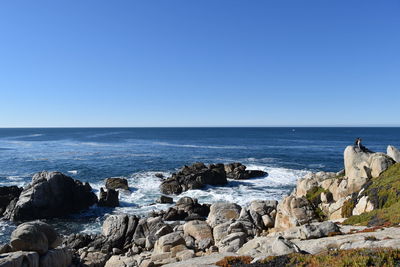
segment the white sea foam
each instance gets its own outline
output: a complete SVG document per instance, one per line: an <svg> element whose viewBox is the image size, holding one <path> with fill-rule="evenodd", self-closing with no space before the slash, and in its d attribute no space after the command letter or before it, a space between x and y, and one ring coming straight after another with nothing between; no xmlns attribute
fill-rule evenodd
<svg viewBox="0 0 400 267"><path fill-rule="evenodd" d="M72 174L75 175L78 173L78 170L69 170L71 171L67 171L67 172Z"/></svg>
<svg viewBox="0 0 400 267"><path fill-rule="evenodd" d="M262 199L260 200L272 199L279 200L292 190L297 180L309 172L308 171L296 170L256 165L248 165L248 169L268 171L268 175L264 177L238 181L234 180L229 180L228 184L224 186L208 186L200 190L189 190L177 196L173 196L174 202L180 198L186 196L197 198L200 203L213 203L221 201L235 202L240 205L246 205L253 200ZM140 172L127 177L131 192L120 191L120 206L110 212L115 213L124 213L140 215L144 215L151 211L165 209L172 205L160 204L154 204L155 200L161 195L159 188L162 180L154 175L158 172ZM104 181L93 184L93 188L97 191L104 186ZM172 174L165 172L163 174L166 178Z"/></svg>

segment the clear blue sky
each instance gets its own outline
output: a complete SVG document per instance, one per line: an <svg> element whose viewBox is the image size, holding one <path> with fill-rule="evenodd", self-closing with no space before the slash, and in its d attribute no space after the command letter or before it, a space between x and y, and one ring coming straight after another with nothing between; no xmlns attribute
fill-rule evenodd
<svg viewBox="0 0 400 267"><path fill-rule="evenodd" d="M127 0L109 1L93 0L36 1L4 0L0 2L0 127L47 126L257 126L300 125L400 125L400 1L354 1L300 0L287 1L185 0L141 1Z"/></svg>

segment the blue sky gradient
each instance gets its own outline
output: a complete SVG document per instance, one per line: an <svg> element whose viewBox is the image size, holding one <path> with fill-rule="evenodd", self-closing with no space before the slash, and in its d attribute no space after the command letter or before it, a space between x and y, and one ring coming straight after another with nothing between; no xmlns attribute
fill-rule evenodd
<svg viewBox="0 0 400 267"><path fill-rule="evenodd" d="M0 0L0 127L52 127L75 126L79 127L136 126L356 126L373 125L400 126L399 98L400 94L400 1L343 0L333 1L292 1L180 0L156 1L150 0L136 1L130 0L108 1L94 0L44 1Z"/></svg>

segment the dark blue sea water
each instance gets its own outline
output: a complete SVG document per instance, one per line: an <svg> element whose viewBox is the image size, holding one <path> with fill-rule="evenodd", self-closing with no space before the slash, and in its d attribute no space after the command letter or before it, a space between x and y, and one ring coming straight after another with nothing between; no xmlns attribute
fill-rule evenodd
<svg viewBox="0 0 400 267"><path fill-rule="evenodd" d="M122 194L121 199L122 207L115 210L106 210L94 207L88 212L73 219L78 222L73 224L68 220L58 220L53 222L67 231L97 231L104 214L124 212L143 214L153 209L167 208L161 205L151 205L159 194L158 188L160 180L153 175L159 171L167 175L184 165L200 161L208 163L223 163L239 161L254 169L262 169L268 172L269 176L248 181L230 181L229 185L224 187L209 187L204 190L187 191L184 195L197 197L200 202L211 202L225 200L245 204L254 199L279 199L292 190L297 179L310 171L338 171L343 168L343 151L346 146L352 144L356 137L361 137L368 148L375 151L385 151L388 144L400 147L400 128L56 128L44 129L0 129L0 185L26 185L30 180L33 173L43 170L56 170L64 172L77 179L89 182L95 190L104 185L104 178L118 176L127 177L133 190L131 194ZM14 225L6 223L2 223L3 230L0 238L5 238Z"/></svg>

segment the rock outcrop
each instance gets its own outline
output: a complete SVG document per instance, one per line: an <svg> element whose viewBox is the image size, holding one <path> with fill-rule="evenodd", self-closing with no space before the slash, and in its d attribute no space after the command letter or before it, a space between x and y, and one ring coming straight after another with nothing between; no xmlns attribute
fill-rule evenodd
<svg viewBox="0 0 400 267"><path fill-rule="evenodd" d="M34 221L30 222L27 222L20 225L12 232L11 238L10 245L13 251L34 251L40 254L44 254L50 249L55 248L61 244L62 240L54 229L49 225L45 223L38 221Z"/></svg>
<svg viewBox="0 0 400 267"><path fill-rule="evenodd" d="M188 166L183 167L179 172L174 174L169 178L163 181L160 186L160 189L163 194L179 194L185 191L192 189L200 189L207 185L223 185L227 183L226 173L223 164L212 164L208 166L202 163L195 163L194 165Z"/></svg>
<svg viewBox="0 0 400 267"><path fill-rule="evenodd" d="M240 163L229 163L231 164L226 164L224 168L226 173L227 178L238 180L251 179L249 178L261 177L267 175L267 173L263 171L259 170L246 170L246 166Z"/></svg>
<svg viewBox="0 0 400 267"><path fill-rule="evenodd" d="M9 208L5 213L5 217L15 221L60 217L65 216L72 213L76 213L86 209L97 202L97 198L92 189L88 183L83 183L59 172L48 172L44 171L38 173L33 176L31 184L24 188L14 206Z"/></svg>
<svg viewBox="0 0 400 267"><path fill-rule="evenodd" d="M19 187L15 186L2 186L4 187L0 187L0 216L2 216L5 211L10 204L11 202L11 206L15 205L15 203L18 199L19 196L23 189Z"/></svg>
<svg viewBox="0 0 400 267"><path fill-rule="evenodd" d="M275 223L275 228L283 230L302 225L307 223L314 222L318 221L318 218L313 207L309 201L304 197L297 197L290 195L282 200L277 207L277 211Z"/></svg>
<svg viewBox="0 0 400 267"><path fill-rule="evenodd" d="M377 177L385 170L389 167L394 164L394 160L386 154L382 153L375 153L363 151L357 147L353 146L349 146L345 149L344 156L345 173L350 182L349 186L354 186L350 189L354 192L360 190L362 185L366 182L366 180L372 177ZM359 181L356 183L352 182L355 180Z"/></svg>
<svg viewBox="0 0 400 267"><path fill-rule="evenodd" d="M220 202L219 203L215 203L211 205L210 210L210 212L207 219L207 223L212 227L214 227L217 225L231 220L238 219L240 215L241 208L242 207L234 203Z"/></svg>
<svg viewBox="0 0 400 267"><path fill-rule="evenodd" d="M119 205L119 192L113 189L109 189L106 191L103 190L103 188L100 188L100 195L98 203L98 206L107 207L118 207Z"/></svg>
<svg viewBox="0 0 400 267"><path fill-rule="evenodd" d="M387 155L393 159L394 161L399 162L400 162L400 152L396 147L389 145L387 148Z"/></svg>

